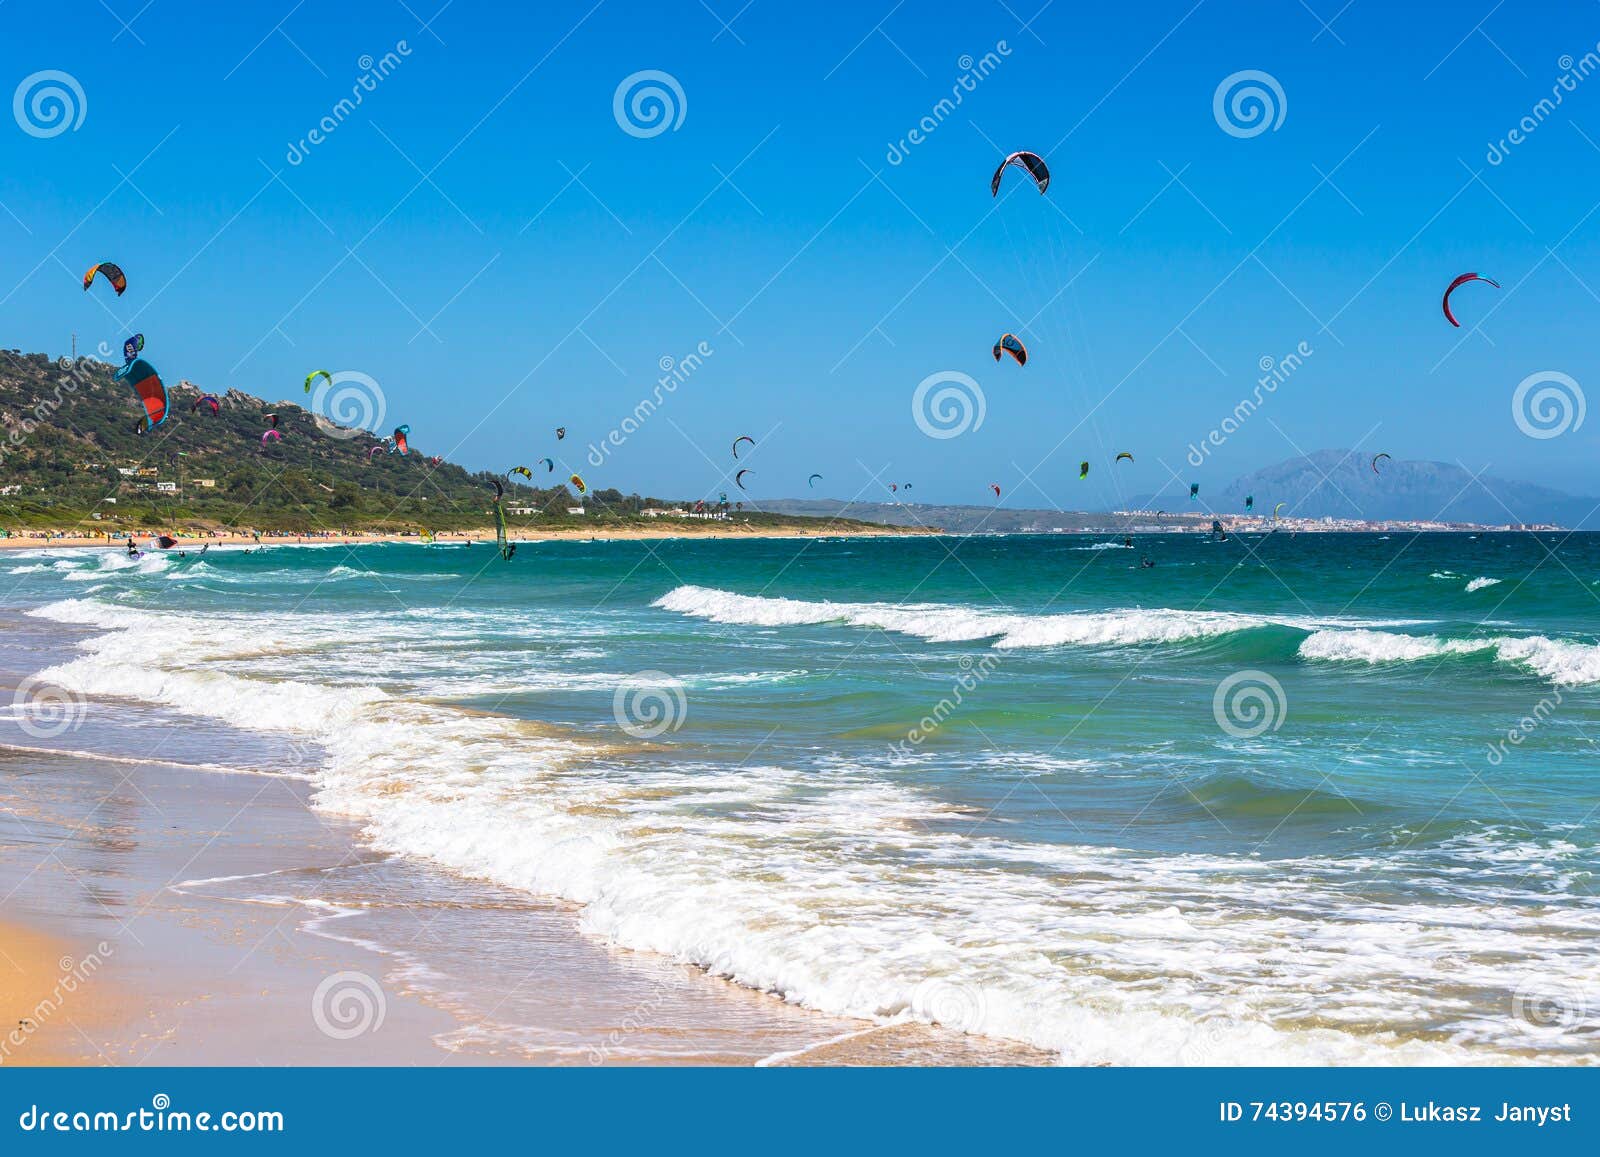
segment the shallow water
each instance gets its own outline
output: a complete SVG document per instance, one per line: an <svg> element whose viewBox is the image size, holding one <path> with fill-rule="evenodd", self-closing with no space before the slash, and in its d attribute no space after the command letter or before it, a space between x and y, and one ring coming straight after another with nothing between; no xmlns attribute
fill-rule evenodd
<svg viewBox="0 0 1600 1157"><path fill-rule="evenodd" d="M694 964L793 1002L852 1017L908 1016L1043 1047L1074 1063L1593 1061L1600 1054L1595 735L1600 694L1600 536L1266 536L1213 544L1198 535L1139 537L1130 551L1103 537L526 543L508 565L489 547L280 548L128 562L113 552L12 552L0 562L13 586L4 603L57 634L70 654L40 655L41 679L99 703L132 700L256 730L251 764L312 775L319 806L358 817L375 848L428 860L469 878L576 902L590 934Z"/></svg>

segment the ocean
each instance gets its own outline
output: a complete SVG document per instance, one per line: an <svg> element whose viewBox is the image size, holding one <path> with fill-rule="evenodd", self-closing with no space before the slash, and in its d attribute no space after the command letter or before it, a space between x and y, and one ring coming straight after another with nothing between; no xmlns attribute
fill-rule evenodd
<svg viewBox="0 0 1600 1157"><path fill-rule="evenodd" d="M1319 534L1241 536L1038 536L524 542L508 564L488 544L278 548L127 558L113 550L6 551L6 628L35 672L10 711L41 746L77 747L84 708L127 726L94 729L98 750L308 778L315 807L357 819L370 849L444 869L462 882L570 901L596 941L690 963L738 985L841 1017L916 1020L1043 1049L1070 1064L1352 1064L1591 1063L1600 1057L1600 820L1599 535Z"/></svg>

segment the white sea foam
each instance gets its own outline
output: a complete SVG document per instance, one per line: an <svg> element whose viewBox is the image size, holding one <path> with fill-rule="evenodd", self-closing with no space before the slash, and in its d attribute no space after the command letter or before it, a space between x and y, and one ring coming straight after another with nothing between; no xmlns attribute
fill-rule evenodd
<svg viewBox="0 0 1600 1157"><path fill-rule="evenodd" d="M1324 630L1313 633L1302 642L1298 651L1301 657L1309 659L1371 663L1413 662L1453 654L1462 654L1492 649L1495 641L1488 639L1466 640L1449 640L1432 636L1417 636L1368 630Z"/></svg>
<svg viewBox="0 0 1600 1157"><path fill-rule="evenodd" d="M1302 1001L1303 988L1368 991L1373 977L1414 973L1411 955L1429 937L1471 941L1470 929L1451 937L1440 912L1359 913L1387 930L1358 951L1326 921L1345 927L1337 887L1306 888L1300 873L1199 857L1152 859L1104 849L1049 849L935 833L943 808L891 786L841 778L829 784L775 767L684 767L636 784L620 773L548 749L540 762L506 733L442 721L418 736L429 751L406 758L373 749L378 736L356 728L335 740L319 803L361 817L379 848L419 855L472 876L581 903L585 928L618 943L695 963L743 984L825 1011L874 1019L909 1018L1035 1043L1078 1063L1449 1062L1499 1058L1444 1043L1402 1042L1321 1028L1277 1029L1260 1017L1261 1007ZM1071 968L1052 960L1044 946L1065 942L1096 945ZM876 867L849 853L863 840L895 855ZM1000 865L1044 856L1039 873L1000 870ZM1417 991L1400 1016L1422 1017L1427 994ZM1129 971L1149 977L1135 996L1120 978ZM418 776L419 757L441 768L435 776Z"/></svg>
<svg viewBox="0 0 1600 1157"><path fill-rule="evenodd" d="M1563 640L1554 640L1541 636L1498 640L1497 648L1500 659L1522 665L1558 685L1580 685L1600 682L1600 646Z"/></svg>
<svg viewBox="0 0 1600 1157"><path fill-rule="evenodd" d="M1207 612L1121 610L1106 612L1027 616L938 604L845 603L743 595L694 586L681 586L655 601L656 607L721 623L762 626L784 626L833 623L880 629L919 637L934 642L957 642L993 639L996 648L1018 648L1069 645L1110 645L1175 641L1208 637L1248 629L1265 622L1252 616Z"/></svg>
<svg viewBox="0 0 1600 1157"><path fill-rule="evenodd" d="M467 876L579 903L587 930L630 948L659 952L785 999L837 1014L884 1020L912 1018L1035 1044L1076 1063L1504 1063L1508 1046L1551 1047L1513 1017L1465 1023L1449 991L1506 989L1508 958L1527 974L1578 968L1586 984L1600 983L1600 960L1580 949L1600 935L1600 909L1577 900L1559 911L1500 903L1488 892L1462 904L1456 875L1418 858L1413 899L1377 904L1351 895L1348 859L1258 860L1243 856L1142 854L1107 847L1030 843L973 833L955 808L853 760L828 767L620 760L518 721L391 697L372 686L334 688L296 679L272 680L217 669L262 645L249 618L140 611L72 599L33 612L48 620L106 628L43 677L91 695L127 696L311 741L327 758L315 782L317 806L356 816L377 848L424 858ZM296 616L293 645L366 648L338 617ZM790 612L758 604L763 617Z"/></svg>
<svg viewBox="0 0 1600 1157"><path fill-rule="evenodd" d="M1418 636L1366 630L1324 630L1313 633L1298 647L1300 656L1307 659L1375 664L1412 662L1491 651L1495 658L1541 676L1558 685L1579 685L1600 683L1600 645L1535 636L1519 637L1498 636L1464 639L1450 639L1426 635Z"/></svg>
<svg viewBox="0 0 1600 1157"><path fill-rule="evenodd" d="M62 576L65 580L78 582L95 581L113 573L135 572L141 574L152 575L164 572L169 567L169 556L151 551L146 551L137 558L129 556L125 550L92 551L93 565L75 567Z"/></svg>
<svg viewBox="0 0 1600 1157"><path fill-rule="evenodd" d="M1485 577L1477 577L1468 582L1464 589L1469 593L1491 586L1496 585L1503 581L1497 578Z"/></svg>
<svg viewBox="0 0 1600 1157"><path fill-rule="evenodd" d="M114 696L160 703L188 713L305 737L316 737L354 718L361 708L385 697L377 688L335 689L311 684L243 679L205 669L204 661L258 653L275 645L271 637L241 626L104 606L87 600L70 600L39 607L30 614L55 621L112 628L81 643L82 657L42 670L39 679L91 696Z"/></svg>
<svg viewBox="0 0 1600 1157"><path fill-rule="evenodd" d="M306 779L305 774L273 772L261 769L183 760L119 756L97 751L0 743L0 750L67 759L77 759L96 763L135 766L165 767L185 771L194 771L246 776L265 776L271 778Z"/></svg>
<svg viewBox="0 0 1600 1157"><path fill-rule="evenodd" d="M356 578L382 582L399 581L435 581L443 579L462 578L467 576L444 573L399 573L391 571L382 571L369 567L356 567L344 564L337 564L321 575L302 570L285 572L283 577L304 582L308 581L318 583L334 580Z"/></svg>
<svg viewBox="0 0 1600 1157"><path fill-rule="evenodd" d="M996 649L1078 646L1104 647L1200 640L1270 626L1287 626L1307 630L1336 625L1413 625L1415 620L1341 620L1158 608L1072 612L1052 614L1016 614L945 604L848 603L745 595L687 584L673 589L652 604L663 609L720 623L769 627L832 624L873 628L920 637L932 642L962 642L992 639Z"/></svg>

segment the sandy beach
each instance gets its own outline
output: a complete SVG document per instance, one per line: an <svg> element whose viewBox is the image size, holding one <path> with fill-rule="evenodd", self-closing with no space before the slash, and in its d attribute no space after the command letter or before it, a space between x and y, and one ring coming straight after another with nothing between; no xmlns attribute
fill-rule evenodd
<svg viewBox="0 0 1600 1157"><path fill-rule="evenodd" d="M728 1064L1044 1063L1045 1054L911 1024L882 1027L808 1012L653 955L613 951L581 934L573 908L461 881L362 850L356 827L311 813L300 781L188 771L176 766L109 764L84 756L58 757L0 748L6 783L1 860L0 1011L20 1028L3 1064L223 1065ZM93 972L61 994L78 961L97 961Z"/></svg>
<svg viewBox="0 0 1600 1157"><path fill-rule="evenodd" d="M914 1024L878 1024L810 1012L657 955L616 950L581 931L576 907L470 880L367 848L359 824L310 807L311 786L293 763L315 759L262 735L184 721L152 708L93 702L81 727L58 739L39 740L6 721L0 746L0 1012L17 1031L0 1064L224 1065L677 1064L1029 1064L1049 1061L1045 1053ZM58 645L39 624L11 615L0 633L6 655ZM11 699L16 675L0 680L0 695Z"/></svg>
<svg viewBox="0 0 1600 1157"><path fill-rule="evenodd" d="M868 538L937 534L939 530L928 528L837 526L818 519L815 527L765 527L736 523L716 523L662 520L660 526L640 527L575 526L546 529L515 526L509 536L519 542L586 540L646 541L679 538L712 539L806 539L847 537ZM193 550L205 545L252 546L312 545L351 546L390 543L417 544L423 540L416 534L380 533L310 535L230 533L176 533L178 544L172 550ZM127 538L109 538L103 535L15 533L0 540L0 550L70 547L125 548ZM493 542L497 536L494 526L472 530L439 532L433 537L437 543ZM172 531L155 529L134 532L134 538L141 542Z"/></svg>
<svg viewBox="0 0 1600 1157"><path fill-rule="evenodd" d="M109 984L100 982L98 972L107 964L114 949L105 941L49 936L27 926L8 921L0 924L0 1051L0 1065L54 1065L92 1062L98 1051L93 1041L108 1034L130 1002L116 995Z"/></svg>

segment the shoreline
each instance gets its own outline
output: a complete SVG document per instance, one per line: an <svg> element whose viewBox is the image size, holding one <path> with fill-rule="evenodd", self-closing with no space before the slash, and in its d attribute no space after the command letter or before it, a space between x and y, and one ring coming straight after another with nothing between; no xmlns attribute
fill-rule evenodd
<svg viewBox="0 0 1600 1157"><path fill-rule="evenodd" d="M466 880L411 858L385 855L363 846L354 820L311 809L304 781L201 772L153 760L145 767L117 769L129 796L119 804L147 803L158 821L115 858L126 896L65 900L60 890L96 856L94 832L59 843L60 865L48 890L16 855L0 852L0 886L13 894L0 911L0 1011L11 1021L32 1017L40 999L59 985L70 960L99 959L97 969L0 1060L5 1065L674 1065L1044 1065L1055 1058L1026 1046L961 1035L917 1022L866 1023L803 1009L658 955L613 948L580 931L578 906ZM97 759L75 754L54 769L96 777ZM145 836L168 843L153 856Z"/></svg>
<svg viewBox="0 0 1600 1157"><path fill-rule="evenodd" d="M921 528L899 528L757 527L735 529L726 525L710 528L672 526L659 528L599 526L543 529L518 528L507 536L513 542L584 540L759 539L919 537L936 536L944 532ZM427 543L419 535L381 532L328 535L263 534L258 540L254 535L237 533L182 536L169 553L196 550L202 546L354 546L384 544L439 545L490 544L497 538L494 526L474 530L439 532ZM0 550L72 548L126 549L127 538L83 535L46 536L14 534L0 540ZM151 539L165 531L134 532L135 541Z"/></svg>
<svg viewBox="0 0 1600 1157"><path fill-rule="evenodd" d="M0 725L0 952L0 1012L13 1022L29 1018L69 964L96 958L100 965L1 1064L334 1065L1042 1065L1056 1058L1031 1048L906 1021L866 1022L801 1008L658 954L620 949L582 930L580 906L468 878L422 859L372 849L358 819L313 806L316 755L301 770L257 771L276 744L272 737L146 705L91 700L83 724L58 746ZM149 739L181 719L187 737L179 748ZM0 641L34 648L39 640L0 625ZM0 676L0 695L21 676Z"/></svg>
<svg viewBox="0 0 1600 1157"><path fill-rule="evenodd" d="M543 529L518 527L507 536L514 543L557 541L655 541L697 539L740 540L779 540L845 538L964 538L1034 537L1042 539L1106 535L1160 538L1205 533L1199 524L1128 531L1125 527L1094 527L1064 531L1001 531L972 534L933 527L884 525L876 527L751 527L737 529L729 524L649 527L595 525ZM417 534L382 532L319 535L299 534L263 534L259 540L251 534L235 533L180 536L170 552L195 550L204 545L257 547L300 546L328 547L391 544L458 546L494 543L497 529L490 526L471 530L437 532L429 542ZM1270 533L1311 534L1378 534L1455 535L1559 533L1568 536L1589 532L1550 527L1529 528L1484 526L1419 529L1407 526L1354 528L1332 526L1280 527L1231 526L1234 533L1262 536ZM0 540L0 551L65 548L126 549L127 538L83 535L53 536L13 534ZM132 534L136 541L152 540L167 531L141 530Z"/></svg>

